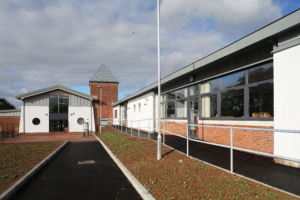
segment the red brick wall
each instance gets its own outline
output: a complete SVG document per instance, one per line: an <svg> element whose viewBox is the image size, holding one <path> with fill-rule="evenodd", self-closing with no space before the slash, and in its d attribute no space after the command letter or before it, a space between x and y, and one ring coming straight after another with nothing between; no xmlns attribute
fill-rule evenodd
<svg viewBox="0 0 300 200"><path fill-rule="evenodd" d="M274 150L274 132L264 131L243 130L233 129L233 146L235 147L258 151L273 154ZM230 146L230 129L219 128L203 127L196 127L196 134L200 140ZM165 122L165 130L179 135L186 136L187 130L186 125L182 124L177 124L170 122ZM233 125L211 124L203 124L201 125L214 126L238 127L249 128L256 128L273 129L273 126L249 126ZM163 123L161 123L161 128L163 128Z"/></svg>
<svg viewBox="0 0 300 200"><path fill-rule="evenodd" d="M0 127L1 131L5 131L14 130L17 132L19 132L19 128L20 118L19 116L0 116Z"/></svg>
<svg viewBox="0 0 300 200"><path fill-rule="evenodd" d="M97 96L98 100L93 102L94 110L95 122L96 130L99 131L99 127L100 107L100 89L96 87L98 86L98 85L102 87L102 100L101 117L104 118L113 118L113 108L112 103L114 103L118 101L118 83L98 82L91 82L90 85L90 95L95 96Z"/></svg>

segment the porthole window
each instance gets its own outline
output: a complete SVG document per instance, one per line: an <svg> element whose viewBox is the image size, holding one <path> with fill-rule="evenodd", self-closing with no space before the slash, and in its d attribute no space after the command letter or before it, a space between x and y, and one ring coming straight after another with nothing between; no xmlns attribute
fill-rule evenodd
<svg viewBox="0 0 300 200"><path fill-rule="evenodd" d="M141 112L141 104L139 102L139 112Z"/></svg>
<svg viewBox="0 0 300 200"><path fill-rule="evenodd" d="M134 104L134 113L136 110L136 106Z"/></svg>
<svg viewBox="0 0 300 200"><path fill-rule="evenodd" d="M82 118L78 118L77 122L80 126L81 125L84 123L84 119Z"/></svg>
<svg viewBox="0 0 300 200"><path fill-rule="evenodd" d="M40 119L38 118L34 118L32 121L33 124L35 125L39 125L40 123Z"/></svg>

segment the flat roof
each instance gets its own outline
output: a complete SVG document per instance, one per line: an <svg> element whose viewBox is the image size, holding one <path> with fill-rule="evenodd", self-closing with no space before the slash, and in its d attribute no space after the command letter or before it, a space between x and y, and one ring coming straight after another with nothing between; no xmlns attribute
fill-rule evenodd
<svg viewBox="0 0 300 200"><path fill-rule="evenodd" d="M21 109L10 109L8 110L0 110L0 113L4 113L17 112L21 112Z"/></svg>
<svg viewBox="0 0 300 200"><path fill-rule="evenodd" d="M296 26L300 24L300 9L297 10L269 24L261 28L222 48L194 62L176 71L161 79L161 84L164 84L177 78L181 76L189 73L197 69L207 66L207 65L216 61L220 59L235 53L251 45L276 35L292 27ZM114 106L118 105L123 102L140 95L150 90L154 89L158 87L158 83L155 82L147 86L136 92L124 98L117 102Z"/></svg>

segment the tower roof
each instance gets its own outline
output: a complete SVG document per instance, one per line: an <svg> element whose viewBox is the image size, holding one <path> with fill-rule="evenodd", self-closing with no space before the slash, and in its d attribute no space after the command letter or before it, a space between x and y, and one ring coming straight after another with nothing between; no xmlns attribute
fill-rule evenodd
<svg viewBox="0 0 300 200"><path fill-rule="evenodd" d="M95 74L94 75L90 80L90 82L112 82L119 83L119 82L116 78L105 65L106 64L102 64Z"/></svg>

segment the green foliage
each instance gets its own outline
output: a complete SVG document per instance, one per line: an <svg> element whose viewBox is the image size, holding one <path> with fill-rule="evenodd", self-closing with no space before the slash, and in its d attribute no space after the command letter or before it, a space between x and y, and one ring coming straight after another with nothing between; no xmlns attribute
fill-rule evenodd
<svg viewBox="0 0 300 200"><path fill-rule="evenodd" d="M16 109L15 106L10 103L4 98L0 98L0 110L3 110Z"/></svg>

